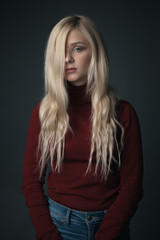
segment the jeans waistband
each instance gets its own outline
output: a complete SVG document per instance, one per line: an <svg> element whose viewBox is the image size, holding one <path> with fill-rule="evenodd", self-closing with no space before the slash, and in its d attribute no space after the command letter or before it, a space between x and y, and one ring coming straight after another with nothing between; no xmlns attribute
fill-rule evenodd
<svg viewBox="0 0 160 240"><path fill-rule="evenodd" d="M85 218L89 216L101 217L101 215L102 217L105 213L106 215L107 209L106 210L96 211L90 211L88 212L76 210L65 206L59 203L58 203L50 198L48 196L48 202L51 208L54 208L54 212L55 211L59 212L60 210L63 215L67 215L68 212L76 213L83 218Z"/></svg>

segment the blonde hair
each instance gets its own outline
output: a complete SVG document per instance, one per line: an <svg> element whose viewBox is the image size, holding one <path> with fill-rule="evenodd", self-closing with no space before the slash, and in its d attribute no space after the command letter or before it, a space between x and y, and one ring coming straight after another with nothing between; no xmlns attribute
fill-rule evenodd
<svg viewBox="0 0 160 240"><path fill-rule="evenodd" d="M116 113L115 109L116 103L116 99L115 95L108 84L109 70L108 60L105 47L101 35L93 22L87 17L79 15L65 17L59 22L55 26L51 32L49 37L45 55L45 95L41 102L40 107L39 115L41 123L41 130L39 136L39 148L41 152L41 156L39 162L41 176L46 164L47 159L50 158L50 163L53 170L60 172L64 156L65 140L65 136L68 129L72 130L69 125L69 117L67 111L69 100L66 86L66 82L64 78L65 58L65 44L68 33L73 29L78 29L83 33L90 43L92 51L92 55L90 65L88 71L88 78L86 91L91 94L92 112L92 132L90 156L86 173L91 170L92 156L95 149L96 151L96 164L94 173L96 174L99 167L101 164L101 170L102 178L106 179L111 169L111 162L115 161L120 164L120 148L116 137L118 124L122 128L116 119ZM114 146L116 146L118 153L118 160L114 159L113 152ZM55 170L53 164L54 158L56 158Z"/></svg>

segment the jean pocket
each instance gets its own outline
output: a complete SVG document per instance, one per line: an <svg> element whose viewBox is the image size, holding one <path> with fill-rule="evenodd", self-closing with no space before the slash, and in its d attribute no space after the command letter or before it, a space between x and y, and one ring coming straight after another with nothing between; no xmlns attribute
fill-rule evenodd
<svg viewBox="0 0 160 240"><path fill-rule="evenodd" d="M54 213L55 212L51 212L50 214L52 221L54 224L55 225L58 227L58 226L62 225L65 221L65 217L63 217Z"/></svg>
<svg viewBox="0 0 160 240"><path fill-rule="evenodd" d="M66 217L61 215L61 214L56 212L52 207L49 207L50 214L52 221L54 224L54 225L58 226L57 227L61 225L65 222L66 218Z"/></svg>

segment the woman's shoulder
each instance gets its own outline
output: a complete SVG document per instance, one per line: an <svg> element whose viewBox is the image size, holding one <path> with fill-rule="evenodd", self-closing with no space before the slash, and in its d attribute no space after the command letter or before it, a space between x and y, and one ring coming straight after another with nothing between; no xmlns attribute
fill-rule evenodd
<svg viewBox="0 0 160 240"><path fill-rule="evenodd" d="M123 99L118 99L117 102L116 106L117 112L126 111L135 111L135 109L132 104L128 101Z"/></svg>
<svg viewBox="0 0 160 240"><path fill-rule="evenodd" d="M136 111L132 104L128 101L123 99L119 99L117 102L116 108L117 116L120 122L129 121L133 120L134 119L138 120L136 119L138 119Z"/></svg>
<svg viewBox="0 0 160 240"><path fill-rule="evenodd" d="M37 102L32 109L30 120L30 122L34 123L39 122L39 111L41 102Z"/></svg>
<svg viewBox="0 0 160 240"><path fill-rule="evenodd" d="M33 108L33 111L39 111L40 105L41 105L41 101L40 101L36 103Z"/></svg>

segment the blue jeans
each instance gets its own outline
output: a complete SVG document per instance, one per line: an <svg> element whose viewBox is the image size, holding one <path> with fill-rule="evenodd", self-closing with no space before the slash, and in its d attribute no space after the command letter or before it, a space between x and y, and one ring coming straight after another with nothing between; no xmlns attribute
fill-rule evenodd
<svg viewBox="0 0 160 240"><path fill-rule="evenodd" d="M78 211L64 206L48 198L49 207L50 215L54 225L55 225L60 234L63 239L64 240L94 240L94 236L100 227L104 216L107 211L108 210L92 212L88 212ZM125 230L122 235L118 240L128 240L130 239L129 234L129 225Z"/></svg>

